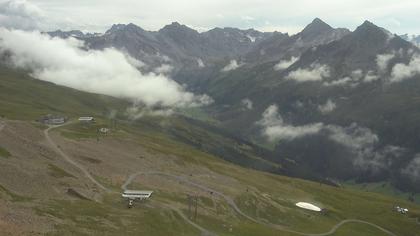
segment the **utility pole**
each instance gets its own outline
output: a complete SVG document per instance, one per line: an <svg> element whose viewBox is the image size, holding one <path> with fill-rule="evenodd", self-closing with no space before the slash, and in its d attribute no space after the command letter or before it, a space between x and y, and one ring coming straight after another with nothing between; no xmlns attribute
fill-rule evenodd
<svg viewBox="0 0 420 236"><path fill-rule="evenodd" d="M198 198L196 195L194 201L195 199L195 208L194 221L196 221L197 215L198 200Z"/></svg>
<svg viewBox="0 0 420 236"><path fill-rule="evenodd" d="M188 216L189 218L194 220L194 222L197 218L198 210L198 197L196 194L195 196L187 194L188 208ZM192 214L192 207L194 207L194 217Z"/></svg>
<svg viewBox="0 0 420 236"><path fill-rule="evenodd" d="M191 219L192 218L191 211L192 198L191 197L188 193L187 195L188 207L188 217Z"/></svg>

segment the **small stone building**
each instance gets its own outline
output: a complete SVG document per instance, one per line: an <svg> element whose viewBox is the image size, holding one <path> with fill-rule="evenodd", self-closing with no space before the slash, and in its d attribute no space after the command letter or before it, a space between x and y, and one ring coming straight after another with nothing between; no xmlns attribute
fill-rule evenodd
<svg viewBox="0 0 420 236"><path fill-rule="evenodd" d="M40 122L47 125L58 125L63 124L67 121L67 117L55 115L54 115L49 114L39 119L39 123Z"/></svg>

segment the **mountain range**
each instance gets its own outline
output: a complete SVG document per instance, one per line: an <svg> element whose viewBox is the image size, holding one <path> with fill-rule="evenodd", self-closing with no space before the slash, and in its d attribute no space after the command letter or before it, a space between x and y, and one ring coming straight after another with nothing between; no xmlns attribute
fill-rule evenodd
<svg viewBox="0 0 420 236"><path fill-rule="evenodd" d="M317 17L300 32L294 35L278 32L266 33L251 29L217 28L202 33L175 22L157 31L147 31L133 24L116 24L103 34L85 34L79 31L62 32L58 31L47 33L54 37L74 37L84 41L86 47L92 49L116 48L143 62L142 71L166 74L181 84L186 84L191 91L207 93L216 101L210 106L202 108L203 112L217 121L217 126L241 138L271 149L271 154L265 156L269 160L293 167L293 175L308 178L335 179L341 181L375 182L386 181L403 190L416 192L420 191L419 153L420 131L419 106L420 78L417 66L419 49L405 37L399 37L367 20L353 31L341 28L333 28Z"/></svg>

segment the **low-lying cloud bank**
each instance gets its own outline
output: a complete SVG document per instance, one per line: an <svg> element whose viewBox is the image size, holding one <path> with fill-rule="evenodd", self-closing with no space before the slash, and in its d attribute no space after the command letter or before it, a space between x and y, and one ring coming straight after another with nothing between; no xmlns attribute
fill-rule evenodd
<svg viewBox="0 0 420 236"><path fill-rule="evenodd" d="M242 65L238 64L239 63L235 60L231 60L224 68L222 68L221 72L226 72L234 70L240 67Z"/></svg>
<svg viewBox="0 0 420 236"><path fill-rule="evenodd" d="M289 73L286 77L286 79L294 80L298 82L315 81L320 81L326 78L330 77L330 70L329 66L315 63L308 68L304 69L300 68L296 70Z"/></svg>
<svg viewBox="0 0 420 236"><path fill-rule="evenodd" d="M241 103L244 108L244 109L248 110L252 110L253 108L253 102L248 98L244 98L246 99L242 99L241 102Z"/></svg>
<svg viewBox="0 0 420 236"><path fill-rule="evenodd" d="M296 62L297 61L299 60L299 57L291 57L291 59L289 60L282 60L274 66L274 70L279 71L286 69Z"/></svg>
<svg viewBox="0 0 420 236"><path fill-rule="evenodd" d="M0 25L7 28L16 28L20 29L29 30L40 28L43 28L47 22L46 20L45 13L37 6L31 3L24 0L12 0L8 1L3 1L0 5Z"/></svg>
<svg viewBox="0 0 420 236"><path fill-rule="evenodd" d="M271 105L263 112L261 120L256 123L262 127L263 135L270 141L288 140L292 140L296 138L318 133L322 129L324 125L321 123L317 123L300 126L294 126L285 122L281 116L278 111L278 107L275 105Z"/></svg>
<svg viewBox="0 0 420 236"><path fill-rule="evenodd" d="M390 82L399 82L413 77L416 75L420 74L420 55L414 55L408 64L399 63L395 65L392 69L391 73Z"/></svg>
<svg viewBox="0 0 420 236"><path fill-rule="evenodd" d="M314 123L298 126L291 125L285 122L280 114L276 105L271 105L263 112L261 120L257 121L257 125L261 126L263 135L272 141L279 140L290 140L308 135L316 134L322 131L332 140L345 146L355 148L360 148L366 144L372 144L378 142L378 137L367 128L360 127L354 123L347 127L343 127L335 125L328 125L321 123Z"/></svg>
<svg viewBox="0 0 420 236"><path fill-rule="evenodd" d="M378 70L379 72L384 73L388 69L388 65L391 59L392 60L395 56L395 54L393 53L390 53L386 54L381 54L377 55L376 59Z"/></svg>
<svg viewBox="0 0 420 236"><path fill-rule="evenodd" d="M379 137L368 128L362 127L355 123L353 123L346 127L336 125L320 123L313 123L302 125L294 125L286 123L281 116L276 105L271 105L263 112L261 120L256 122L262 129L262 134L270 141L291 141L308 136L319 135L328 139L335 143L340 145L349 152L352 153L351 158L354 167L363 171L370 171L373 173L377 173L388 168L392 165L394 159L402 154L405 149L398 147L389 145L384 147L379 147ZM412 175L415 166L417 162L405 170Z"/></svg>
<svg viewBox="0 0 420 236"><path fill-rule="evenodd" d="M66 39L52 38L38 32L30 32L0 28L0 54L7 55L9 63L16 68L29 70L35 78L80 90L88 92L98 93L131 100L135 104L150 107L186 107L206 105L213 101L208 95L195 95L161 73L159 74L152 73L144 74L135 67L141 67L141 62L121 52L111 48L100 51L83 49L83 43L73 38Z"/></svg>
<svg viewBox="0 0 420 236"><path fill-rule="evenodd" d="M318 105L318 110L323 114L327 114L331 112L336 109L337 105L330 99L329 98L325 104Z"/></svg>
<svg viewBox="0 0 420 236"><path fill-rule="evenodd" d="M412 181L420 181L420 154L417 154L414 159L411 160L401 171L402 174L409 177Z"/></svg>
<svg viewBox="0 0 420 236"><path fill-rule="evenodd" d="M379 75L378 77L373 71L367 71L365 74L362 70L358 69L357 70L353 70L350 75L336 80L322 82L324 86L346 86L355 87L361 84L362 83L367 83L372 82L379 79Z"/></svg>
<svg viewBox="0 0 420 236"><path fill-rule="evenodd" d="M322 85L327 87L332 86L349 86L353 87L357 86L362 83L367 83L380 79L373 71L367 71L365 74L362 70L358 69L351 72L351 74L345 77L336 79L331 79L331 68L327 65L315 63L308 68L304 69L300 68L296 70L289 73L286 77L286 79L293 80L297 82L319 81L322 82ZM385 66L382 63L381 66ZM380 61L384 64L385 62Z"/></svg>

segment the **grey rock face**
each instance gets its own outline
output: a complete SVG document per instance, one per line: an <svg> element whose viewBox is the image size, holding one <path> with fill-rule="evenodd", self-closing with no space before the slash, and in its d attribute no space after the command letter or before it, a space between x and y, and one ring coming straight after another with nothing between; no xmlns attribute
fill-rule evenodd
<svg viewBox="0 0 420 236"><path fill-rule="evenodd" d="M207 64L211 64L226 58L236 58L246 53L255 45L266 38L270 37L273 34L260 32L252 29L247 30L243 30L232 28L218 28L205 32L201 33L177 22L174 22L157 31L147 31L136 25L132 24L115 24L105 33L101 35L85 34L79 31L61 32L63 31L48 32L51 36L64 38L71 37L75 37L85 41L87 47L94 49L101 49L113 47L125 52L148 65L150 69L163 64L169 64L177 69L185 67L202 67Z"/></svg>
<svg viewBox="0 0 420 236"><path fill-rule="evenodd" d="M273 36L260 43L256 48L246 55L247 61L254 62L264 62L278 60L285 58L289 58L293 56L299 56L308 49L319 45L326 44L339 39L351 32L347 29L339 28L335 29L330 26L318 18L316 18L298 34L290 36L286 34L278 33L273 34Z"/></svg>

